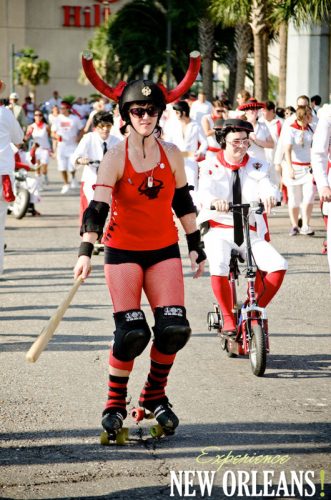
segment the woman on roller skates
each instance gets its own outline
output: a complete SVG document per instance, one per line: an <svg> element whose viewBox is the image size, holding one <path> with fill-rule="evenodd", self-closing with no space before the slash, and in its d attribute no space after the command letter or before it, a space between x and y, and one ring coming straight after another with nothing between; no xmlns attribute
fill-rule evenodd
<svg viewBox="0 0 331 500"><path fill-rule="evenodd" d="M217 160L201 162L198 197L202 208L199 214L198 223L208 223L209 228L204 236L213 292L222 312L224 323L223 334L230 337L236 335L236 323L233 311L231 288L228 278L231 250L238 250L243 258L245 251L245 245L241 212L229 212L229 203L236 204L258 202L262 201L267 212L275 205L278 192L277 188L271 183L268 174L268 164L258 161L247 154L250 133L254 130L250 122L239 119L229 119L224 122L222 130L216 130L216 137L222 149L217 156ZM265 308L278 291L282 283L287 267L287 262L267 241L267 229L264 216L251 213L250 218L250 233L253 256L256 264L260 271L257 275L255 285L258 305Z"/></svg>
<svg viewBox="0 0 331 500"><path fill-rule="evenodd" d="M128 138L110 149L106 154L100 166L93 199L84 213L81 231L83 238L74 272L76 278L81 275L84 280L90 273L90 262L94 241L101 236L111 203L110 219L104 235L105 249L105 263L104 270L114 309L115 332L109 360L109 381L108 398L103 414L102 424L111 439L115 439L127 415L126 402L128 380L134 364L134 359L142 353L150 341L151 332L141 307L141 294L144 289L156 320L153 327L154 337L150 353L151 365L147 380L139 398L139 406L152 413L166 434L173 434L179 422L165 393L168 376L178 351L188 342L191 332L184 305L183 275L178 243L178 234L173 218L172 207L185 230L194 277L199 277L203 272L205 257L196 224L196 212L187 185L182 156L176 146L159 140L159 121L167 102L171 102L187 91L195 79L201 59L193 52L190 62L190 67L184 81L176 89L169 91L150 81L138 80L126 84L122 82L114 90L102 81L95 72L89 53L83 60L84 69L91 82L108 97L119 102L119 110L124 123L121 132L130 131Z"/></svg>

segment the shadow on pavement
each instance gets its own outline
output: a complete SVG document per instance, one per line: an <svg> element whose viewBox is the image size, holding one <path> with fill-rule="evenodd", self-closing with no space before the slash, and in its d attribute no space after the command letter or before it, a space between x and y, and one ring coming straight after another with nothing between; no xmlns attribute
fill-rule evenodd
<svg viewBox="0 0 331 500"><path fill-rule="evenodd" d="M0 438L3 442L1 462L3 466L62 463L126 460L132 461L149 458L155 460L154 454L146 456L146 450L157 451L157 458L161 460L177 460L181 458L192 459L192 470L207 469L214 470L218 469L217 456L226 455L231 451L232 455L266 456L289 455L290 459L285 467L290 470L295 469L295 455L307 456L317 454L329 454L331 450L329 442L331 431L331 423L324 422L296 423L259 422L251 423L216 422L212 424L182 425L174 438L152 439L149 434L149 427L141 426L137 427L132 420L128 418L127 423L134 438L124 448L113 445L104 447L99 444L100 429L67 429L62 431L46 430L35 432L0 433ZM51 444L38 444L39 440L47 441L58 440ZM6 441L20 441L8 447L4 446ZM94 438L93 443L87 443L86 438ZM76 438L81 442L67 442ZM24 445L21 441L29 441L29 445ZM139 438L143 430L144 439Z"/></svg>

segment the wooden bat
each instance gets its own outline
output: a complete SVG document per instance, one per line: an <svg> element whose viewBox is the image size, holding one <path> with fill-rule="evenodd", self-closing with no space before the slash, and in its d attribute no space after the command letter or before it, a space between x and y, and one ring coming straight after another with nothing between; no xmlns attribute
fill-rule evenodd
<svg viewBox="0 0 331 500"><path fill-rule="evenodd" d="M61 303L57 309L54 314L49 320L43 329L38 337L32 345L26 355L26 360L33 363L37 360L42 352L45 348L52 337L57 327L62 319L72 300L79 287L83 280L82 280L81 275L74 283L72 287L65 298Z"/></svg>

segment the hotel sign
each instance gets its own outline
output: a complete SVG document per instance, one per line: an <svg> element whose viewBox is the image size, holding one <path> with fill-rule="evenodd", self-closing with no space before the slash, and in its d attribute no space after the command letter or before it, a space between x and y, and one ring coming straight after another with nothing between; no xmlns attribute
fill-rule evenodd
<svg viewBox="0 0 331 500"><path fill-rule="evenodd" d="M92 6L78 6L64 5L62 6L63 12L63 27L90 28L98 27L104 23L112 13L111 4L117 3L121 0L95 0Z"/></svg>

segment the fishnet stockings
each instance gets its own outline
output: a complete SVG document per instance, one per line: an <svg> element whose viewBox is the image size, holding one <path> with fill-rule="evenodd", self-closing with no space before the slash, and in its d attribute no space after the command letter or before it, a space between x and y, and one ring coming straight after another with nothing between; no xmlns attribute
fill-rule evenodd
<svg viewBox="0 0 331 500"><path fill-rule="evenodd" d="M143 289L153 310L158 306L175 305L184 305L184 292L182 268L180 259L176 258L162 261L150 267L144 271L139 265L134 263L112 264L105 264L104 268L106 280L109 290L114 308L114 312L140 308L142 291Z"/></svg>

